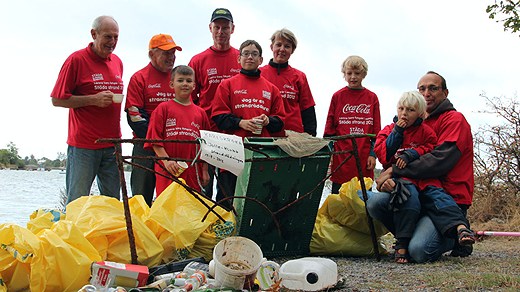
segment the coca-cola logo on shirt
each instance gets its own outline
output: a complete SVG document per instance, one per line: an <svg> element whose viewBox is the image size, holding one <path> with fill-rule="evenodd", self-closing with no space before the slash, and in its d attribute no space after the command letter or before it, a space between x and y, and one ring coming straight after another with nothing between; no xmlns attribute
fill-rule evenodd
<svg viewBox="0 0 520 292"><path fill-rule="evenodd" d="M355 105L346 104L343 108L343 112L344 114L351 113L357 113L368 114L370 113L371 105L367 104L363 104Z"/></svg>
<svg viewBox="0 0 520 292"><path fill-rule="evenodd" d="M248 93L247 89L241 89L239 90L235 90L234 93L236 95L240 94L247 95Z"/></svg>
<svg viewBox="0 0 520 292"><path fill-rule="evenodd" d="M153 84L149 84L148 87L149 88L161 88L161 83L157 83Z"/></svg>
<svg viewBox="0 0 520 292"><path fill-rule="evenodd" d="M293 88L295 87L289 84L284 84L283 87L285 89L289 89L294 91L295 89Z"/></svg>

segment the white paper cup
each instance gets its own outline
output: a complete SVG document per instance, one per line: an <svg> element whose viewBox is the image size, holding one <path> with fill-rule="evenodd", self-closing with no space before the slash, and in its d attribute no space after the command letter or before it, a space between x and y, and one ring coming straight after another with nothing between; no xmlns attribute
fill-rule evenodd
<svg viewBox="0 0 520 292"><path fill-rule="evenodd" d="M188 164L186 162L182 161L177 161L177 163L180 167L178 171L173 175L177 177L178 177L188 168Z"/></svg>
<svg viewBox="0 0 520 292"><path fill-rule="evenodd" d="M255 131L251 132L256 135L261 135L263 127L262 124L262 120L258 119L253 119L253 120L257 126L257 129Z"/></svg>
<svg viewBox="0 0 520 292"><path fill-rule="evenodd" d="M113 94L113 102L116 103L121 103L123 100L124 94Z"/></svg>

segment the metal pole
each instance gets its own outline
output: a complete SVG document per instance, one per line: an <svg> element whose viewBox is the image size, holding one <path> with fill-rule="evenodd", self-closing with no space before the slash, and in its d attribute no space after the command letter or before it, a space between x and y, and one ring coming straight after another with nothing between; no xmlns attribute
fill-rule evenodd
<svg viewBox="0 0 520 292"><path fill-rule="evenodd" d="M375 229L373 221L368 211L366 203L367 203L368 197L361 166L361 164L358 152L357 143L355 138L351 138L352 143L353 147L353 154L355 159L358 172L358 177L360 184L362 192L365 205L365 209L368 221L373 246L375 254L377 261L380 261L381 258L379 252L377 237L375 233Z"/></svg>
<svg viewBox="0 0 520 292"><path fill-rule="evenodd" d="M126 186L126 183L124 175L124 169L122 156L121 143L115 142L115 151L119 172L121 185L123 205L124 207L124 212L129 242L131 258L131 264L138 264L137 257L135 242L135 238L133 233L132 222Z"/></svg>

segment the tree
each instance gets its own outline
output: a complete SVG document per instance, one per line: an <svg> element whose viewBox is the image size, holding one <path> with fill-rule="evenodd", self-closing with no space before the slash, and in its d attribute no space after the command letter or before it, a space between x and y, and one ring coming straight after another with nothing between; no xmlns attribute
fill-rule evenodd
<svg viewBox="0 0 520 292"><path fill-rule="evenodd" d="M6 167L9 163L10 165L10 154L8 150L6 149L0 149L0 166L2 167Z"/></svg>
<svg viewBox="0 0 520 292"><path fill-rule="evenodd" d="M9 142L8 146L7 144L7 149L1 149L0 152L0 163L7 166L8 165L15 165L19 167L24 165L24 161L22 160L18 154L18 149L14 143L13 142Z"/></svg>
<svg viewBox="0 0 520 292"><path fill-rule="evenodd" d="M483 125L475 132L474 141L474 152L475 190L473 213L478 221L488 221L492 219L509 220L513 217L519 215L518 210L520 206L520 104L516 96L511 99L503 97L490 98L482 94L485 99L490 110L485 113L495 115L498 120L491 125Z"/></svg>
<svg viewBox="0 0 520 292"><path fill-rule="evenodd" d="M488 5L486 11L489 15L489 19L496 19L496 22L503 22L504 32L509 30L513 33L520 31L520 20L519 16L520 12L520 1L506 0L501 0L499 1L495 1L496 4Z"/></svg>
<svg viewBox="0 0 520 292"><path fill-rule="evenodd" d="M61 161L59 165L55 165L58 167L58 166L61 167L65 167L66 165L67 156L66 154L62 152L58 152L57 155L57 160Z"/></svg>

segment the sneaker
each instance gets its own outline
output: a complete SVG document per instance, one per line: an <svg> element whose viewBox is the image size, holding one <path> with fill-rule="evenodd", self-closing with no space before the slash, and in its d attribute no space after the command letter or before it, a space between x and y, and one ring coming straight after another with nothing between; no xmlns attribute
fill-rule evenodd
<svg viewBox="0 0 520 292"><path fill-rule="evenodd" d="M473 250L473 246L471 245L467 245L463 246L459 245L457 241L456 241L454 245L453 249L450 254L450 256L455 257L467 257L472 254Z"/></svg>

